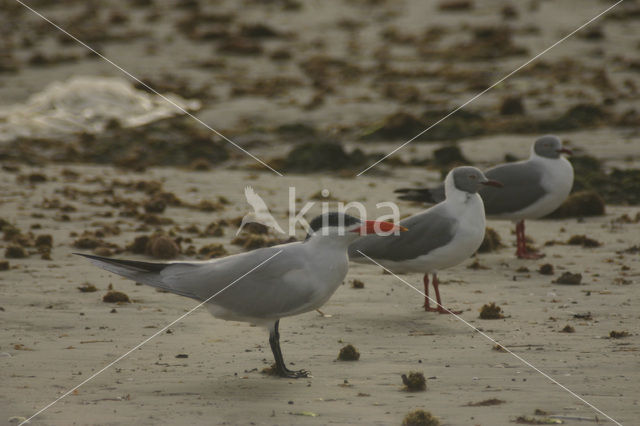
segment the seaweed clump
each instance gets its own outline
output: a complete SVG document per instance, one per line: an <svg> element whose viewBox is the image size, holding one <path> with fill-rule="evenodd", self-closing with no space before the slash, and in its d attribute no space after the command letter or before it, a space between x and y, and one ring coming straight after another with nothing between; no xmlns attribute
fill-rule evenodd
<svg viewBox="0 0 640 426"><path fill-rule="evenodd" d="M344 147L337 143L322 143L310 142L294 147L288 154L284 160L283 170L291 172L307 173L326 170L339 170L348 169L360 166L364 164L367 158L365 154L358 148L349 153L345 151Z"/></svg>
<svg viewBox="0 0 640 426"><path fill-rule="evenodd" d="M500 235L493 228L487 227L485 231L484 237L482 242L478 250L479 253L486 253L494 251L500 248L504 247L501 240Z"/></svg>
<svg viewBox="0 0 640 426"><path fill-rule="evenodd" d="M504 318L503 312L501 308L493 302L492 303L483 305L480 311L479 319L500 319Z"/></svg>
<svg viewBox="0 0 640 426"><path fill-rule="evenodd" d="M572 235L567 242L568 245L579 245L583 247L591 248L594 247L598 247L603 244L594 239L590 238L585 235Z"/></svg>
<svg viewBox="0 0 640 426"><path fill-rule="evenodd" d="M538 272L543 275L553 275L554 273L554 268L552 264L547 263L540 266Z"/></svg>
<svg viewBox="0 0 640 426"><path fill-rule="evenodd" d="M617 339L618 338L622 338L630 336L630 333L626 331L616 331L614 330L610 332L609 337Z"/></svg>
<svg viewBox="0 0 640 426"><path fill-rule="evenodd" d="M556 280L552 282L557 284L574 285L578 285L580 284L582 279L582 275L580 273L576 273L576 274L568 272L565 272Z"/></svg>
<svg viewBox="0 0 640 426"><path fill-rule="evenodd" d="M402 381L405 386L405 390L410 392L425 391L426 389L426 380L423 373L419 372L410 372L408 376L404 374L401 375Z"/></svg>
<svg viewBox="0 0 640 426"><path fill-rule="evenodd" d="M128 295L122 292L114 290L109 290L103 297L103 302L108 303L131 303L131 301Z"/></svg>
<svg viewBox="0 0 640 426"><path fill-rule="evenodd" d="M341 349L338 356L338 360L345 361L355 361L359 360L360 356L360 354L358 350L352 345L348 344Z"/></svg>
<svg viewBox="0 0 640 426"><path fill-rule="evenodd" d="M402 426L440 426L440 421L429 412L422 410L416 410L407 414L403 420Z"/></svg>
<svg viewBox="0 0 640 426"><path fill-rule="evenodd" d="M546 217L558 219L575 217L600 216L605 214L605 203L602 197L595 191L580 191L572 194L566 199L560 207Z"/></svg>

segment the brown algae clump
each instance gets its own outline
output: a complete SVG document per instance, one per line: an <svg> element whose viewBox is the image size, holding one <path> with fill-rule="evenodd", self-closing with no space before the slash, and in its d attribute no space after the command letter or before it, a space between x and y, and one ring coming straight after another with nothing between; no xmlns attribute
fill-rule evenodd
<svg viewBox="0 0 640 426"><path fill-rule="evenodd" d="M538 272L543 275L553 275L554 273L554 268L552 264L548 264L548 263L540 266Z"/></svg>
<svg viewBox="0 0 640 426"><path fill-rule="evenodd" d="M502 309L493 302L490 304L485 304L481 309L479 319L500 319L504 318L502 311Z"/></svg>
<svg viewBox="0 0 640 426"><path fill-rule="evenodd" d="M86 282L88 283L84 283L82 286L78 287L77 286L78 290L84 293L92 292L96 292L97 290L97 288L93 284Z"/></svg>
<svg viewBox="0 0 640 426"><path fill-rule="evenodd" d="M355 361L359 360L360 356L360 354L356 348L352 345L348 344L341 349L338 356L338 360L345 361Z"/></svg>
<svg viewBox="0 0 640 426"><path fill-rule="evenodd" d="M16 245L11 245L6 248L5 253L5 258L10 258L14 259L23 258L27 257L28 255L26 251L23 247Z"/></svg>
<svg viewBox="0 0 640 426"><path fill-rule="evenodd" d="M478 250L479 253L485 253L494 251L503 247L500 236L493 228L487 227L485 233L483 241Z"/></svg>
<svg viewBox="0 0 640 426"><path fill-rule="evenodd" d="M131 301L128 296L124 293L119 291L113 290L111 290L103 296L103 302L108 303L131 303Z"/></svg>
<svg viewBox="0 0 640 426"><path fill-rule="evenodd" d="M567 242L568 245L578 245L589 248L594 247L598 247L603 244L594 239L590 238L585 235L572 235Z"/></svg>
<svg viewBox="0 0 640 426"><path fill-rule="evenodd" d="M557 284L574 285L578 285L581 283L582 275L579 273L574 274L569 272L565 272L556 280L552 282Z"/></svg>
<svg viewBox="0 0 640 426"><path fill-rule="evenodd" d="M593 191L580 191L572 194L568 197L560 207L549 215L547 217L556 219L576 217L597 216L605 215L605 202L599 194Z"/></svg>
<svg viewBox="0 0 640 426"><path fill-rule="evenodd" d="M351 284L351 287L355 289L360 289L364 288L365 285L363 284L365 283L360 280L356 279L354 279Z"/></svg>
<svg viewBox="0 0 640 426"><path fill-rule="evenodd" d="M630 333L626 331L616 331L614 330L610 332L609 337L615 339L622 338L630 336Z"/></svg>
<svg viewBox="0 0 640 426"><path fill-rule="evenodd" d="M410 372L408 376L404 374L401 375L402 381L405 386L405 390L411 392L426 391L426 380L423 373L419 372Z"/></svg>
<svg viewBox="0 0 640 426"><path fill-rule="evenodd" d="M570 325L566 325L562 330L560 330L561 332L568 333L573 333L575 332L575 328L574 327Z"/></svg>
<svg viewBox="0 0 640 426"><path fill-rule="evenodd" d="M402 426L440 426L440 421L429 412L422 410L416 410L407 414L403 420Z"/></svg>

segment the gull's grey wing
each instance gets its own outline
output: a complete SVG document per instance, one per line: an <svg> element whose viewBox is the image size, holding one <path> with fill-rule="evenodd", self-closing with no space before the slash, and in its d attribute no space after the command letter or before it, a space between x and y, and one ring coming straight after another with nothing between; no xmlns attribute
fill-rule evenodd
<svg viewBox="0 0 640 426"><path fill-rule="evenodd" d="M547 192L542 185L543 172L541 168L531 161L522 161L522 162L503 164L490 169L485 172L486 178L498 181L504 185L500 188L489 186L484 186L480 189L479 193L483 200L486 215L496 215L515 212L524 209L537 201L544 196Z"/></svg>
<svg viewBox="0 0 640 426"><path fill-rule="evenodd" d="M439 186L434 188L400 188L395 190L394 192L400 194L397 198L404 200L422 202L435 204L444 201L446 197L445 196L444 183Z"/></svg>
<svg viewBox="0 0 640 426"><path fill-rule="evenodd" d="M409 229L399 235L383 236L372 235L363 237L355 241L349 248L349 256L353 259L364 257L357 250L376 260L402 261L413 259L429 253L434 250L447 244L453 239L458 226L458 220L448 214L444 204L438 204L430 209L401 221L399 224Z"/></svg>

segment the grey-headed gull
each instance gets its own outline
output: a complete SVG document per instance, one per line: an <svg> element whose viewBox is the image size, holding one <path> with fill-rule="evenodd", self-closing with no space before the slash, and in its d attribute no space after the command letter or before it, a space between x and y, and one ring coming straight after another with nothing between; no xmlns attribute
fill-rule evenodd
<svg viewBox="0 0 640 426"><path fill-rule="evenodd" d="M446 313L452 312L442 306L438 286L437 271L457 265L471 256L479 247L483 241L485 230L485 215L483 202L478 193L479 188L486 186L501 186L500 182L488 179L480 170L474 167L465 166L455 168L449 172L445 180L444 188L446 200L422 212L400 221L400 225L409 229L401 234L385 237L378 235L365 236L355 241L349 248L350 259L360 263L370 262L369 257L395 273L419 272L424 274L423 282L426 295L424 305L425 310ZM435 292L437 304L435 308L430 307L428 295L429 273L433 274L432 282Z"/></svg>
<svg viewBox="0 0 640 426"><path fill-rule="evenodd" d="M564 148L560 139L552 135L546 135L536 140L532 146L530 157L526 160L498 165L484 172L487 178L502 182L504 187L500 189L486 187L478 191L484 202L486 215L491 219L504 219L516 222L516 231L517 247L516 254L519 258L536 259L542 257L541 254L529 252L526 245L524 220L541 218L549 214L559 207L567 197L572 189L574 174L571 163L560 154L571 154L570 150ZM404 188L395 191L402 194L400 199L428 202L439 202L444 195L442 186L434 189L422 188Z"/></svg>
<svg viewBox="0 0 640 426"><path fill-rule="evenodd" d="M326 302L341 284L348 270L347 248L351 242L363 235L374 232L392 232L402 228L388 222L362 221L346 214L332 212L317 217L309 223L310 231L307 240L253 250L249 252L201 262L169 262L161 263L114 259L84 254L94 265L127 278L173 293L201 301L209 299L206 305L213 316L226 320L249 322L268 327L270 333L269 341L275 360L276 371L279 376L293 378L308 377L309 373L305 370L293 371L287 368L282 355L279 339L279 320L284 317L301 314L318 308Z"/></svg>

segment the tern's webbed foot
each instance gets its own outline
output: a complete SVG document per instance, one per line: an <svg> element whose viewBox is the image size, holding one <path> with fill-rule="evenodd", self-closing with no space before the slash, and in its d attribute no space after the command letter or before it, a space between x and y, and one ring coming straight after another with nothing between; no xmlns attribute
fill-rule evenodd
<svg viewBox="0 0 640 426"><path fill-rule="evenodd" d="M291 370L284 368L286 369L278 371L278 374L280 377L297 379L300 378L306 378L311 377L311 375L309 371L305 370Z"/></svg>

